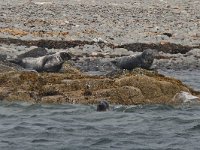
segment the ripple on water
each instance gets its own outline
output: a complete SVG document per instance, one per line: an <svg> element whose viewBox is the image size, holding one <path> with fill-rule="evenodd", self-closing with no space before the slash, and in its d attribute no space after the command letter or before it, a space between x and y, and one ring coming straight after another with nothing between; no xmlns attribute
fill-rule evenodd
<svg viewBox="0 0 200 150"><path fill-rule="evenodd" d="M18 150L25 149L47 149L51 150L70 149L98 149L114 149L112 150L121 149L179 149L186 149L197 148L198 150L200 136L198 131L200 128L200 106L181 107L175 107L164 105L151 105L129 106L111 106L111 110L106 112L96 112L96 106L74 105L31 105L16 103L18 104L7 104L2 102L0 106L0 149L10 150L14 149Z"/></svg>

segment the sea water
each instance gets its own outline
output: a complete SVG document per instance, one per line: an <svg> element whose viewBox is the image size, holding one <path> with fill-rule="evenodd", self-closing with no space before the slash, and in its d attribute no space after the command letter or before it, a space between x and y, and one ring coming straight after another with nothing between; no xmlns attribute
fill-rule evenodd
<svg viewBox="0 0 200 150"><path fill-rule="evenodd" d="M192 106L184 105L173 107L175 106L161 105L149 105L127 106L113 105L109 111L103 112L96 112L96 105L73 105L69 104L59 105L46 105L22 103L18 103L0 102L0 150L82 150L194 150L200 149L200 106ZM199 82L196 78L199 76L198 72L194 73L187 72L178 74L178 73L168 71L166 74L170 76L174 76L178 77L186 83L197 89L200 89Z"/></svg>

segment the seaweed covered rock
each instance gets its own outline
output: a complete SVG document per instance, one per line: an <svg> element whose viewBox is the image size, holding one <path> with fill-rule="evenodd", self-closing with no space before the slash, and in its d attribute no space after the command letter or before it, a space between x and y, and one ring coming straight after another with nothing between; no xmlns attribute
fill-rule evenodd
<svg viewBox="0 0 200 150"><path fill-rule="evenodd" d="M194 91L185 85L181 81L171 78L169 78L151 71L144 70L140 69L130 72L126 72L117 75L113 77L97 76L92 76L86 75L80 72L74 68L66 65L65 68L71 70L67 72L67 70L62 73L42 73L22 71L21 72L13 71L2 73L0 75L0 96L1 100L16 101L26 101L34 103L69 103L76 104L74 103L87 104L96 104L101 99L107 99L110 104L121 104L125 105L140 104L174 104L173 98L175 94L181 91L188 92L194 94L200 94Z"/></svg>

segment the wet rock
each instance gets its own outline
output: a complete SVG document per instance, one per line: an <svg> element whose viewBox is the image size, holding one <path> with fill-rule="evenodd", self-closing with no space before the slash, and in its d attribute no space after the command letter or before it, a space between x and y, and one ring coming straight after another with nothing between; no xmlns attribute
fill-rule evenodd
<svg viewBox="0 0 200 150"><path fill-rule="evenodd" d="M200 105L200 98L191 94L191 93L183 91L182 91L178 93L172 98L174 99L172 99L174 103L179 104L187 104L185 103L190 104L198 104L199 103Z"/></svg>
<svg viewBox="0 0 200 150"><path fill-rule="evenodd" d="M162 34L165 35L169 37L169 38L172 37L173 34L171 33L166 32Z"/></svg>
<svg viewBox="0 0 200 150"><path fill-rule="evenodd" d="M191 70L195 69L199 69L200 64L200 60L199 58L200 56L199 49L194 49L184 54L174 54L158 53L160 54L156 57L158 58L154 60L153 67L157 69L166 70L166 69L181 70L185 70L189 69Z"/></svg>
<svg viewBox="0 0 200 150"><path fill-rule="evenodd" d="M84 45L83 50L83 52L88 53L96 52L100 52L103 50L97 45Z"/></svg>
<svg viewBox="0 0 200 150"><path fill-rule="evenodd" d="M126 56L133 55L133 52L131 51L126 50L128 49L120 48L115 48L110 54L110 56L115 56L119 57L122 56Z"/></svg>
<svg viewBox="0 0 200 150"><path fill-rule="evenodd" d="M200 58L200 49L194 49L190 50L190 51L186 53L186 56L193 56L199 58Z"/></svg>
<svg viewBox="0 0 200 150"><path fill-rule="evenodd" d="M41 98L40 103L45 103L58 104L67 103L68 102L66 97L65 97L61 95L55 95L53 96L45 96Z"/></svg>
<svg viewBox="0 0 200 150"><path fill-rule="evenodd" d="M183 84L178 80L171 78L165 77L154 72L138 69L133 72L129 72L117 75L117 76L110 78L103 76L90 76L80 73L78 74L74 72L56 73L46 73L24 72L6 72L0 74L0 96L3 100L16 101L20 100L25 101L36 103L64 103L97 104L100 99L107 99L110 104L122 104L126 105L141 104L173 104L174 101L172 100L175 94L184 91L189 92L195 94L194 91ZM86 88L88 85L89 87L90 94L85 94Z"/></svg>
<svg viewBox="0 0 200 150"><path fill-rule="evenodd" d="M81 58L77 61L75 62L75 66L79 68L81 71L86 72L99 72L99 76L101 74L106 74L113 71L118 70L118 68L110 61L112 60L114 60L109 58L95 57L88 57L86 58Z"/></svg>
<svg viewBox="0 0 200 150"><path fill-rule="evenodd" d="M6 60L7 56L8 55L2 54L0 54L0 61L2 61Z"/></svg>
<svg viewBox="0 0 200 150"><path fill-rule="evenodd" d="M161 52L159 58L154 59L153 66L159 69L199 69L200 65L199 53L198 50L189 51L195 48L199 49L199 28L198 24L199 12L199 1L195 2L184 0L180 3L179 1L172 1L162 2L154 0L150 3L145 0L142 0L138 3L133 3L128 0L122 1L116 0L115 4L104 0L94 2L90 0L86 1L59 1L55 0L52 4L48 2L28 3L24 0L19 2L11 0L1 1L0 8L1 20L0 37L2 59L4 59L4 55L11 59L17 56L22 57L27 52L33 56L30 52L33 46L45 48L49 52L57 52L70 47L74 57L71 63L85 72L93 71L99 74L119 69L110 63L114 57L128 56L142 52L147 48L156 49ZM106 80L104 76L102 80L97 77L89 77L82 73L76 68L65 64L61 70L62 74L41 74L41 77L34 78L34 82L30 81L33 76L23 79L18 79L18 75L22 77L21 72L17 72L19 68L7 62L1 62L0 65L2 80L10 88L13 84L13 94L17 98L23 97L32 100L31 97L38 97L39 103L42 97L44 102L48 102L47 98L51 99L50 103L59 99L59 101L74 103L97 103L96 99L106 98L114 103L134 104L145 103L169 103L168 99L175 93L170 89L174 89L178 93L180 84L169 81L165 78L162 78L162 83L157 84L152 84L153 89L135 77L130 79L131 86L127 83L121 87L117 85L111 85L118 83L116 78L124 79L127 75L127 72L121 71L116 76L115 72L110 74L111 81ZM91 81L92 87L90 94L84 94L86 79ZM145 76L144 81L152 81L152 75L149 76L144 73L133 74L141 77ZM44 90L44 86L56 95L49 95L41 94ZM59 93L53 92L51 88L46 85L47 83L52 85L59 89ZM22 93L28 90L33 96L23 95ZM139 97L125 91L133 91L135 90ZM17 85L22 89L17 97ZM141 82L141 86L133 84L132 82L137 83L137 79ZM12 76L6 73L11 73L17 71ZM73 80L70 82L63 82L68 80ZM103 86L98 82L104 82ZM157 83L159 78L155 77ZM152 96L148 95L149 90ZM123 100L120 96L125 97ZM14 81L13 76L16 77ZM6 94L4 93L4 99Z"/></svg>
<svg viewBox="0 0 200 150"><path fill-rule="evenodd" d="M170 38L166 35L159 35L156 37L157 41L162 41L165 40L166 41Z"/></svg>
<svg viewBox="0 0 200 150"><path fill-rule="evenodd" d="M94 38L93 41L97 43L107 43L107 41L106 41L101 38Z"/></svg>
<svg viewBox="0 0 200 150"><path fill-rule="evenodd" d="M68 49L68 53L69 52L75 56L78 57L83 57L85 55L85 51L84 53L83 50L81 48L77 47L73 48Z"/></svg>
<svg viewBox="0 0 200 150"><path fill-rule="evenodd" d="M0 61L0 72L5 73L3 72L16 71L20 71L24 70L24 68L19 66L19 65L14 64L7 61Z"/></svg>

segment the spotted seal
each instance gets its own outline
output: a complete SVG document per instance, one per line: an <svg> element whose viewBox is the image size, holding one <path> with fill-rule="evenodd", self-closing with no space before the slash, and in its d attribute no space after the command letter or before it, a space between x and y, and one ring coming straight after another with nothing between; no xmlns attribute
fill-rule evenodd
<svg viewBox="0 0 200 150"><path fill-rule="evenodd" d="M8 60L11 62L19 65L26 69L31 70L36 70L38 72L58 72L62 68L62 64L67 60L71 59L71 55L69 53L65 52L57 52L57 53L34 58L35 57L26 57L21 59L19 58L12 60Z"/></svg>
<svg viewBox="0 0 200 150"><path fill-rule="evenodd" d="M109 103L105 100L101 100L97 105L97 111L105 111L109 110Z"/></svg>
<svg viewBox="0 0 200 150"><path fill-rule="evenodd" d="M34 57L35 58L47 55L48 53L48 52L45 48L39 47L38 48L34 48L30 50L29 51L24 53L17 56L18 59L22 59L28 57Z"/></svg>
<svg viewBox="0 0 200 150"><path fill-rule="evenodd" d="M121 69L134 70L132 69L137 68L150 69L151 66L154 60L155 56L155 55L157 51L153 49L147 49L143 51L140 55L134 56L126 56L119 59L116 59L111 62L116 66Z"/></svg>

